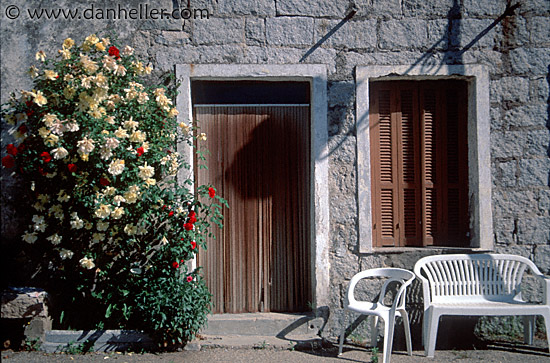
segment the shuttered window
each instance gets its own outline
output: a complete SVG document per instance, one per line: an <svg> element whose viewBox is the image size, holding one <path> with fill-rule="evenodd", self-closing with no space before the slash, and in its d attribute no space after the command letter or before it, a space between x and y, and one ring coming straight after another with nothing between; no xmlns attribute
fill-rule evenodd
<svg viewBox="0 0 550 363"><path fill-rule="evenodd" d="M375 247L433 246L469 246L467 118L467 85L464 80L440 81L390 81L370 82L370 118L372 185L373 235Z"/></svg>

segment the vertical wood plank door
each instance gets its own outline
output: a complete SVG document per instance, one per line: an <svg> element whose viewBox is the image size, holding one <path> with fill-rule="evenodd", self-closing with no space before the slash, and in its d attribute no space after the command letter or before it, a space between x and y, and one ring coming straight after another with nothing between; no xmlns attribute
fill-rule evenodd
<svg viewBox="0 0 550 363"><path fill-rule="evenodd" d="M306 311L311 300L310 239L310 109L309 105L230 105L196 104L194 108L194 117L200 128L199 132L205 132L208 140L197 142L198 149L205 152L207 169L200 167L201 161L195 161L195 173L199 184L213 184L230 205L224 211L224 229L213 230L217 238L207 240L207 250L200 250L197 264L202 267L209 288L213 296L213 313L272 312L295 312Z"/></svg>

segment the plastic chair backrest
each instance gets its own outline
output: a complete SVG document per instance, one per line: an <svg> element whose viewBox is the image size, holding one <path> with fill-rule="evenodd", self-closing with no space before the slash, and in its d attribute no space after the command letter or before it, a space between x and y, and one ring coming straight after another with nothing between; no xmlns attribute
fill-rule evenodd
<svg viewBox="0 0 550 363"><path fill-rule="evenodd" d="M392 309L402 309L405 307L406 287L411 284L415 277L414 273L405 269L395 268L376 268L362 271L353 276L350 282L347 293L347 300L349 304L357 302L354 291L357 284L361 279L380 277L388 278L380 290L378 303L383 305L383 301L386 289L390 283L397 281L401 284L393 300Z"/></svg>

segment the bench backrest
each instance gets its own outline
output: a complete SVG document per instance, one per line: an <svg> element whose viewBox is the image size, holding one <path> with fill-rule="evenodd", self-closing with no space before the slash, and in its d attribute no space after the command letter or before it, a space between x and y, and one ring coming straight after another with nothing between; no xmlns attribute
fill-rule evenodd
<svg viewBox="0 0 550 363"><path fill-rule="evenodd" d="M415 264L415 273L423 282L425 304L429 302L425 298L430 297L432 302L469 302L496 301L508 301L514 299L521 299L521 283L524 272L528 267L536 274L541 274L534 263L528 259L520 256L501 254L455 254L453 255L440 255L424 257Z"/></svg>

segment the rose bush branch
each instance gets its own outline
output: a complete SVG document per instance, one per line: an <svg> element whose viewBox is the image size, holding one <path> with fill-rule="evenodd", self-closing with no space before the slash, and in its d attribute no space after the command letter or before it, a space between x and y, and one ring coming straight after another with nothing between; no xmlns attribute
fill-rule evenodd
<svg viewBox="0 0 550 363"><path fill-rule="evenodd" d="M185 123L176 123L177 111L173 105L176 85L146 86L143 80L153 69L139 60L131 47L120 47L108 38L90 35L79 45L68 37L53 57L42 51L36 53L37 65L30 67L29 74L33 79L33 89L14 94L2 110L2 118L12 126L16 143L8 145L2 160L3 167L12 170L26 186L31 207L30 224L21 239L33 249L34 263L44 285L63 302L63 313L57 311L66 324L84 329L90 325L140 329L148 331L163 346L181 344L191 339L205 322L210 306L210 295L198 271L189 271L186 262L194 258L199 248L206 248L205 241L212 223L222 226L222 205L226 204L211 185L201 185L190 191L191 180L176 181L175 175L182 168L190 168L175 151L177 142L187 142L191 147L207 137ZM78 312L87 309L85 317Z"/></svg>

